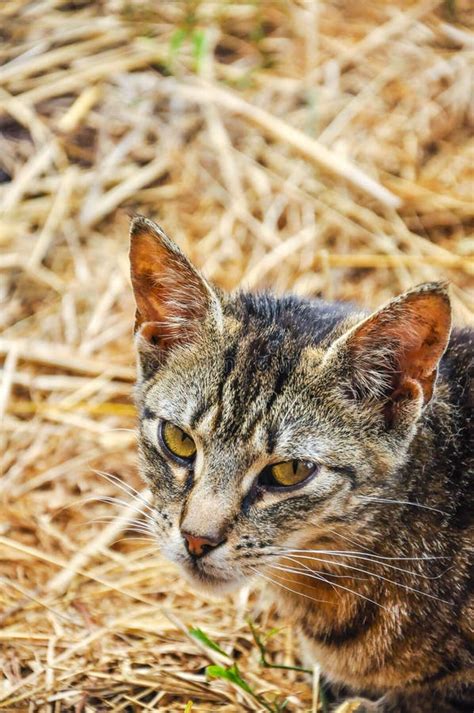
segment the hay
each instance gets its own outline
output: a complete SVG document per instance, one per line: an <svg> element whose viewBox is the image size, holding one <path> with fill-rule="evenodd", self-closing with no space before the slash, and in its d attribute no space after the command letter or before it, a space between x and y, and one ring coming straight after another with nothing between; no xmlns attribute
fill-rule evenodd
<svg viewBox="0 0 474 713"><path fill-rule="evenodd" d="M205 677L205 666L231 661L189 634L190 627L199 627L237 662L243 680L275 710L286 697L289 711L317 710L318 678L297 671L262 667L246 617L249 613L263 633L282 626L267 642L267 660L292 667L299 664L295 634L253 590L215 602L192 591L172 565L160 559L151 542L136 540L130 527L138 512L129 495L98 473L104 470L148 496L136 473L133 407L129 398L134 370L130 335L133 311L127 268L127 212L140 212L157 218L208 276L227 290L242 285L352 300L373 306L419 281L449 278L457 322L472 323L473 296L472 177L472 38L468 3L427 0L400 2L158 2L10 0L1 4L0 19L4 41L0 49L0 174L1 374L0 399L2 460L0 542L1 566L0 709L32 711L182 711L189 700L194 711L263 710L261 702L233 682ZM106 501L111 496L123 499L123 507Z"/></svg>

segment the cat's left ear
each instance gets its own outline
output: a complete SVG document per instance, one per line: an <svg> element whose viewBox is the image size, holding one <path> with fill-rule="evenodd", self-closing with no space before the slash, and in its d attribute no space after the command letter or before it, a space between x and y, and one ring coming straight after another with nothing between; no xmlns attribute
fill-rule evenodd
<svg viewBox="0 0 474 713"><path fill-rule="evenodd" d="M218 328L222 321L222 313L219 299L215 291L207 281L189 261L177 246L155 222L140 216L133 219L130 232L130 249L131 279L137 308L135 327L140 347L147 344L163 357L176 346L189 345L195 340L206 323Z"/></svg>
<svg viewBox="0 0 474 713"><path fill-rule="evenodd" d="M400 296L357 325L339 340L339 352L343 354L346 374L349 378L351 391L356 397L380 399L388 403L390 408L399 404L416 401L422 406L431 399L436 378L438 364L448 344L451 326L451 310L446 285L442 283L426 283Z"/></svg>

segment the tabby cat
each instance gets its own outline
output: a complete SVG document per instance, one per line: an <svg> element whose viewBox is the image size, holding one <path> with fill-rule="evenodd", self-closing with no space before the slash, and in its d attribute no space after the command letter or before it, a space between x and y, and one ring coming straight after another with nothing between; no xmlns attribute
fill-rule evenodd
<svg viewBox="0 0 474 713"><path fill-rule="evenodd" d="M154 222L137 216L131 226L131 273L137 308L135 326L138 361L136 400L139 409L141 470L154 495L153 526L164 555L179 564L190 581L213 592L231 590L257 576L266 579L283 616L292 619L301 633L305 655L319 662L328 686L360 698L359 711L410 713L470 713L474 710L472 560L472 444L470 427L472 403L472 332L451 329L451 312L445 284L422 284L368 315L349 305L266 294L224 294L210 284Z"/></svg>

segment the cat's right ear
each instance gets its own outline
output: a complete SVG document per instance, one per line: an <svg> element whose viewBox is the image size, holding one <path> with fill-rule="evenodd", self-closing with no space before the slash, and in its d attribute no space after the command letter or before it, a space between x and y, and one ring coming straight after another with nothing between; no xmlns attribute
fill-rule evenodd
<svg viewBox="0 0 474 713"><path fill-rule="evenodd" d="M138 216L132 220L130 235L130 251L131 279L137 308L135 326L139 351L144 351L162 361L169 351L178 346L190 345L198 338L204 324L211 324L218 329L222 322L222 315L220 301L216 293L208 282L188 260L178 247L156 223L144 217Z"/></svg>
<svg viewBox="0 0 474 713"><path fill-rule="evenodd" d="M334 343L331 349L332 358L339 357L345 382L348 386L347 392L353 400L383 403L387 425L394 424L403 417L407 421L420 415L422 407L428 403L432 397L438 370L438 365L448 344L451 326L451 307L445 283L427 283L418 286L393 300L354 327Z"/></svg>

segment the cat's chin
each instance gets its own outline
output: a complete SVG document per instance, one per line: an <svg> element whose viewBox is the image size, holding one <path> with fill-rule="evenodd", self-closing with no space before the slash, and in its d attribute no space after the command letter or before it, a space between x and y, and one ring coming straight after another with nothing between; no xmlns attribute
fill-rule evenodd
<svg viewBox="0 0 474 713"><path fill-rule="evenodd" d="M245 581L243 578L234 578L228 579L216 577L201 570L181 566L180 568L185 578L195 589L210 595L218 596L235 591L244 585Z"/></svg>

